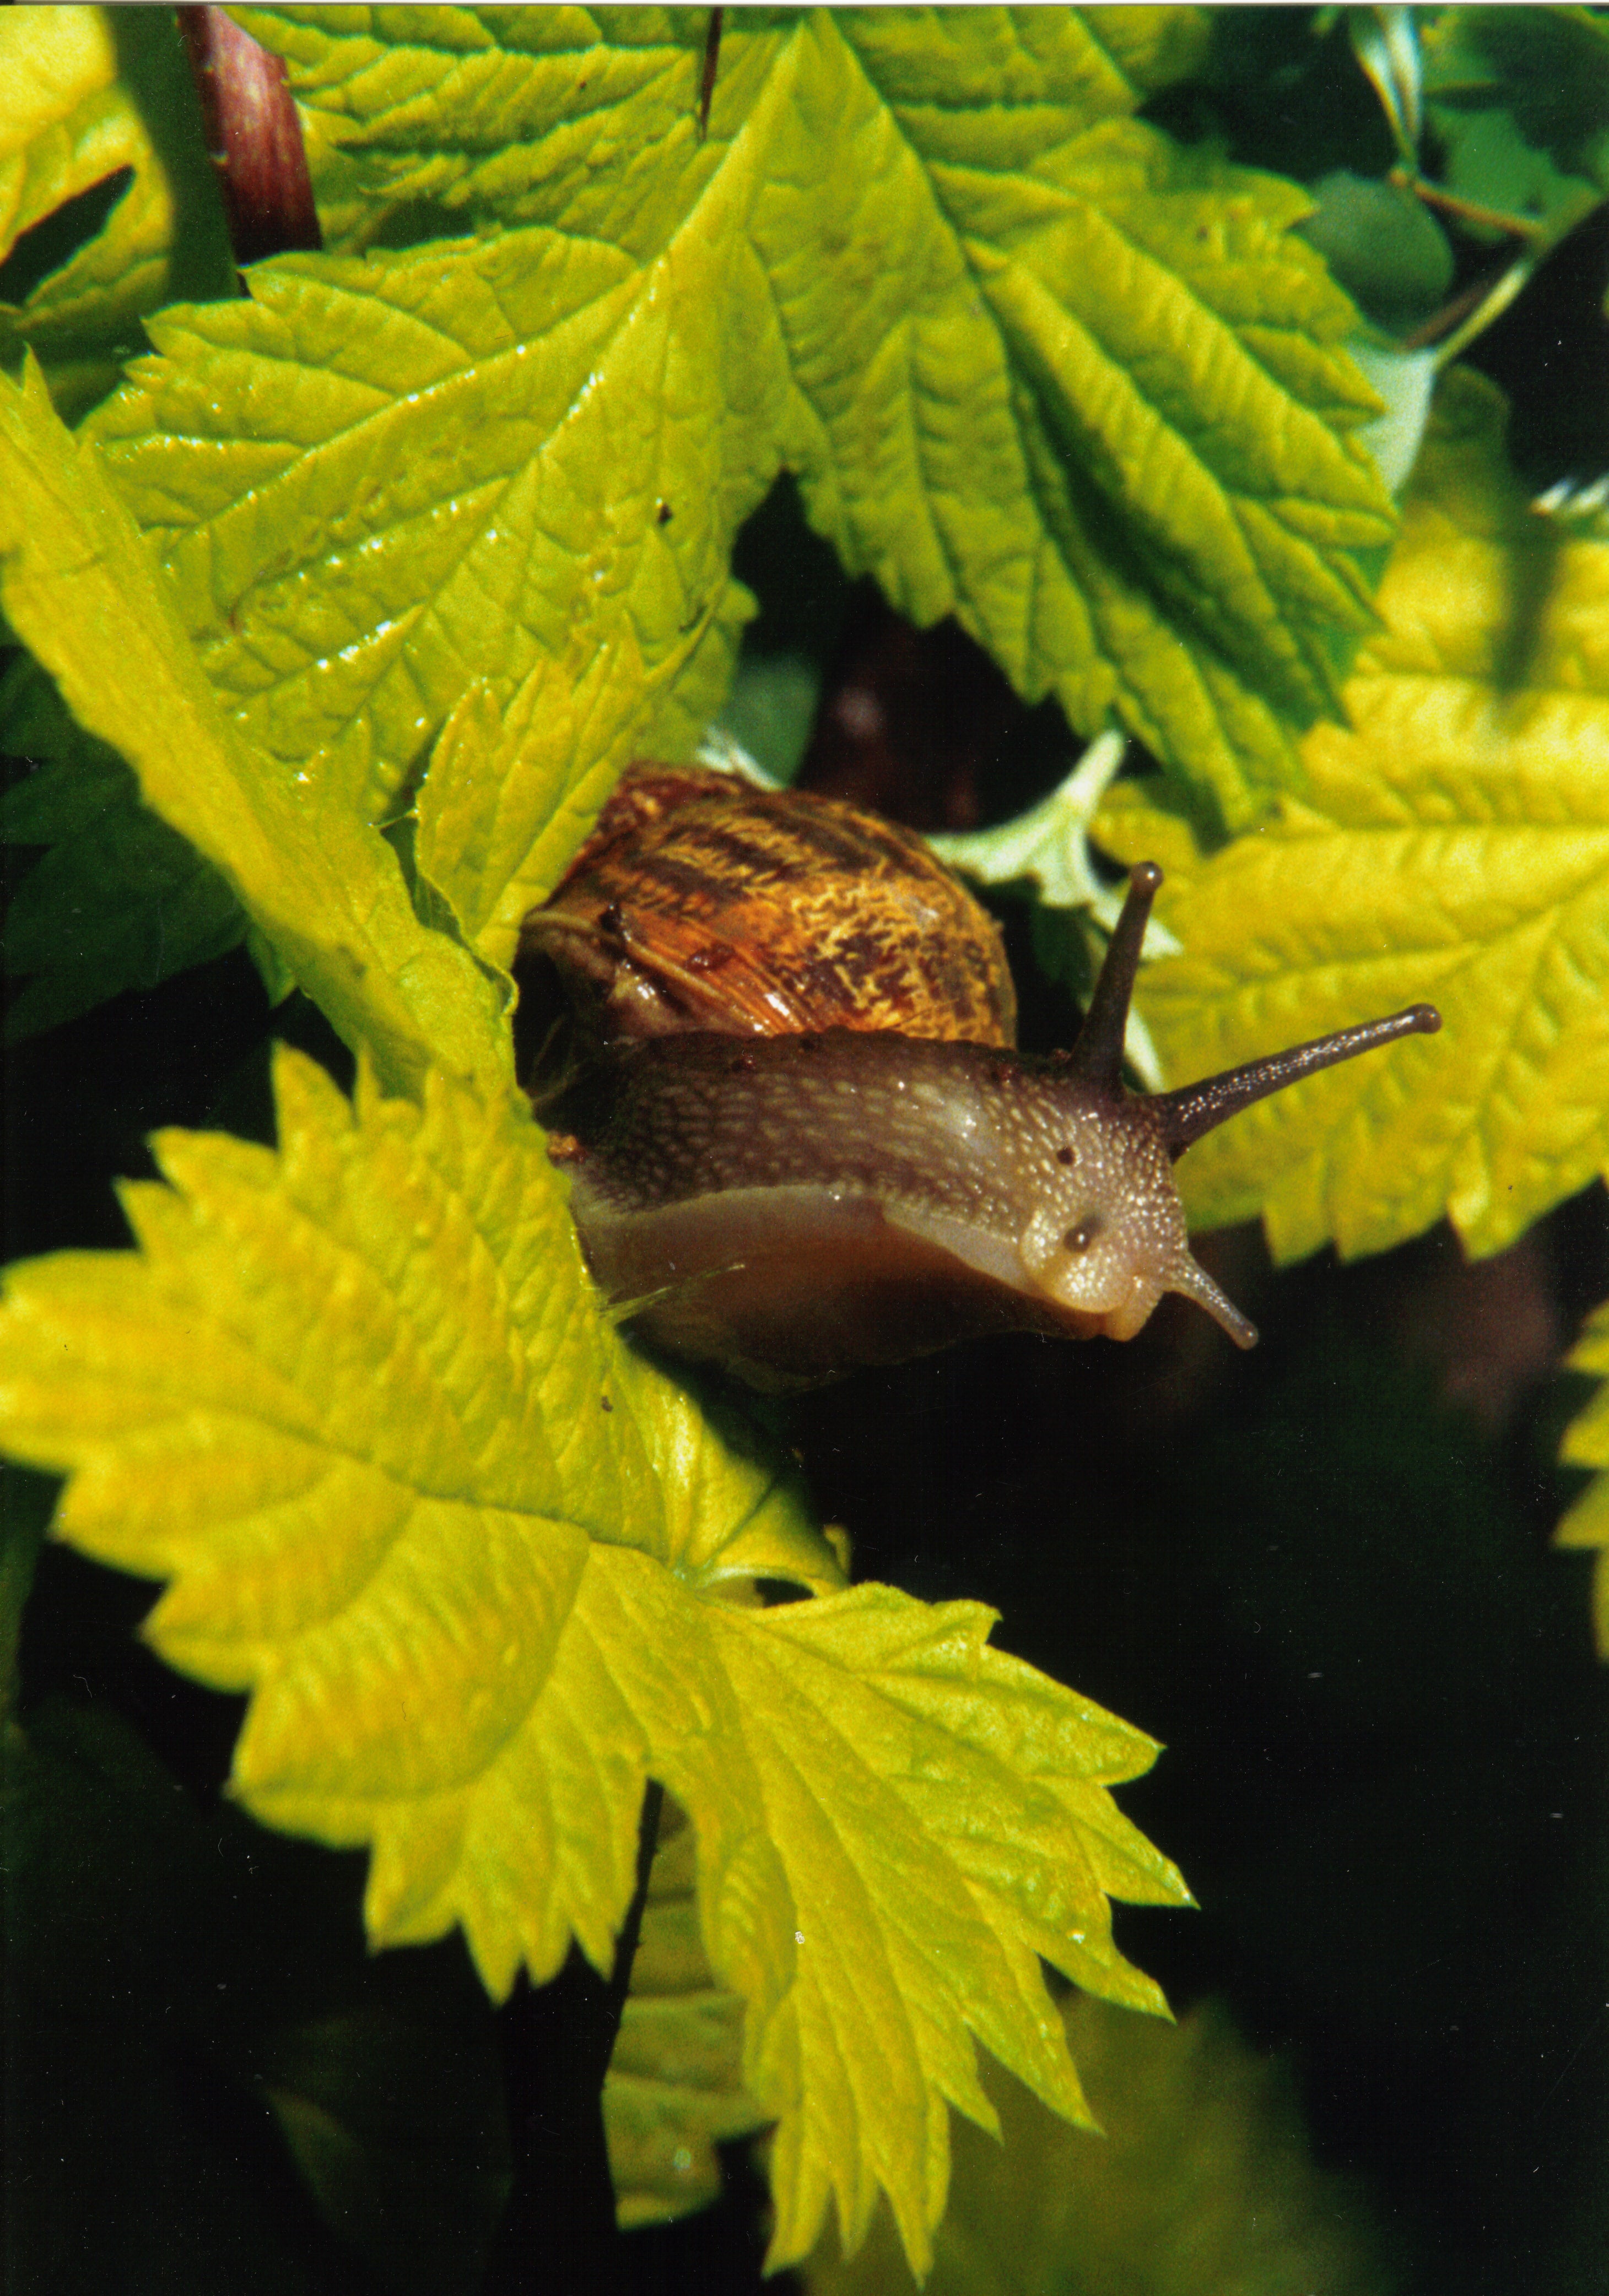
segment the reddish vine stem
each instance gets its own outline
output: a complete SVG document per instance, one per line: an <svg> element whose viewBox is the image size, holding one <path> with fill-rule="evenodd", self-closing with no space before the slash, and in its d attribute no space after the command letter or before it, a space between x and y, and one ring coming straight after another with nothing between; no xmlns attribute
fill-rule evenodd
<svg viewBox="0 0 1609 2296"><path fill-rule="evenodd" d="M222 191L234 260L242 267L273 254L296 250L317 251L323 245L299 120L283 63L237 26L221 6L181 6L176 12L202 111L207 148Z"/></svg>
<svg viewBox="0 0 1609 2296"><path fill-rule="evenodd" d="M710 109L716 81L725 8L718 5L710 9L700 89L697 140L702 144L707 135Z"/></svg>

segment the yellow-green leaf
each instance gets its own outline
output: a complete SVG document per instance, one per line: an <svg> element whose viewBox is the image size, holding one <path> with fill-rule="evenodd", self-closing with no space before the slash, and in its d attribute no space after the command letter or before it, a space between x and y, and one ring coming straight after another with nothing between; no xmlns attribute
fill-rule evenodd
<svg viewBox="0 0 1609 2296"><path fill-rule="evenodd" d="M1325 1074L1245 1113L1190 1152L1179 1172L1192 1217L1205 1226L1262 1212L1277 1254L1294 1258L1333 1238L1345 1254L1383 1249L1448 1215L1473 1252L1496 1251L1609 1162L1609 547L1535 516L1503 455L1503 402L1476 378L1449 376L1405 508L1405 529L1378 600L1386 628L1367 646L1346 691L1349 727L1316 727L1303 745L1309 791L1265 829L1201 860L1181 821L1136 792L1107 808L1101 833L1128 860L1152 851L1174 873L1159 906L1186 954L1145 969L1138 997L1171 1081L1179 1082L1424 997L1441 1008L1445 1029Z"/></svg>
<svg viewBox="0 0 1609 2296"><path fill-rule="evenodd" d="M361 1085L355 1110L308 1062L284 1053L276 1066L280 1149L173 1132L154 1143L165 1181L125 1191L137 1254L67 1254L13 1269L0 1316L0 1440L15 1457L69 1476L56 1529L86 1554L168 1584L144 1629L159 1652L208 1683L251 1693L232 1780L235 1794L268 1824L372 1851L365 1914L375 1942L423 1941L459 1923L491 1991L554 1973L573 1935L603 1968L632 1890L644 1781L660 1778L694 1828L702 1944L718 1985L744 2003L742 2085L776 2129L774 2262L806 2252L831 2201L851 2247L885 2192L918 2270L948 2186L948 2105L992 2123L973 2066L973 2037L1063 2114L1085 2112L1040 1956L1107 1997L1160 2010L1161 1996L1114 1948L1108 1898L1178 1902L1184 1885L1115 1808L1109 1789L1149 1767L1153 1742L987 1644L993 1614L971 1603L927 1605L878 1585L842 1590L835 1557L768 1453L628 1351L596 1311L557 1180L526 1111L431 1074L421 1107ZM770 1609L732 1599L774 1578L820 1592Z"/></svg>
<svg viewBox="0 0 1609 2296"><path fill-rule="evenodd" d="M319 759L356 803L382 808L470 684L484 676L500 706L605 603L630 622L646 671L719 606L735 527L787 466L817 528L919 623L956 614L1030 700L1052 692L1091 734L1112 710L1241 821L1295 772L1294 732L1328 709L1393 523L1389 498L1354 431L1377 404L1344 349L1351 308L1293 228L1309 205L1298 188L1185 150L1128 116L1200 43L1198 18L1164 12L740 12L726 20L708 137L696 124L705 21L691 12L246 9L249 29L286 55L321 185L354 238L459 222L502 235L255 266L248 303L168 314L152 330L160 352L95 419L128 499L173 570L209 674L276 755Z"/></svg>
<svg viewBox="0 0 1609 2296"><path fill-rule="evenodd" d="M369 1051L386 1077L416 1083L432 1056L459 1072L491 1080L507 1076L511 1057L495 989L467 953L418 922L390 848L326 790L300 788L292 774L259 753L227 722L176 621L168 585L103 470L95 447L68 433L53 413L35 365L20 387L0 375L0 600L9 624L51 676L83 731L114 747L137 775L144 801L212 865L243 910L350 1043Z"/></svg>

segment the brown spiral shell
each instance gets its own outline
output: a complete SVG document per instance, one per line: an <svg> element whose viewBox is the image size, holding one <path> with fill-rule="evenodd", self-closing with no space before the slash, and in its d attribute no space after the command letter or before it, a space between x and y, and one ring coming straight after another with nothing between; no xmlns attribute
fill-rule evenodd
<svg viewBox="0 0 1609 2296"><path fill-rule="evenodd" d="M918 835L837 800L760 788L723 771L637 765L624 776L569 873L547 903L525 919L520 953L541 952L558 968L583 1026L605 1043L699 1030L775 1036L840 1029L1004 1046L1014 1045L1015 1001L998 930Z"/></svg>

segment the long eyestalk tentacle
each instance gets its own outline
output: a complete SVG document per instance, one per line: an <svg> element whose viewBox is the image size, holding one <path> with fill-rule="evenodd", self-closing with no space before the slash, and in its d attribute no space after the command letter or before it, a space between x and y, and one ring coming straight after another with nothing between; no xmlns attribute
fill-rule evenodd
<svg viewBox="0 0 1609 2296"><path fill-rule="evenodd" d="M1097 1088L1121 1094L1125 1034L1146 927L1154 897L1164 880L1160 865L1148 862L1137 865L1131 873L1129 890L1100 970L1080 1031L1071 1051L1068 1063L1072 1073Z"/></svg>
<svg viewBox="0 0 1609 2296"><path fill-rule="evenodd" d="M1436 1007L1420 1003L1383 1018L1359 1024L1153 1098L1149 1103L1160 1120L1164 1144L1175 1160L1197 1140L1245 1108L1305 1077L1412 1034L1434 1034L1442 1027Z"/></svg>

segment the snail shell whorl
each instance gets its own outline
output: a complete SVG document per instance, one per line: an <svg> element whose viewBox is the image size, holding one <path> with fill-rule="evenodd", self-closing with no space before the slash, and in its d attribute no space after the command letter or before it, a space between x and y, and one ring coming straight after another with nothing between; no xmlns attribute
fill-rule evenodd
<svg viewBox="0 0 1609 2296"><path fill-rule="evenodd" d="M525 922L521 953L542 952L559 968L585 1029L604 1044L694 1030L769 1036L842 1029L1006 1046L1014 1043L1015 999L999 933L987 914L915 833L839 801L759 788L720 771L636 767L625 777L556 894Z"/></svg>

